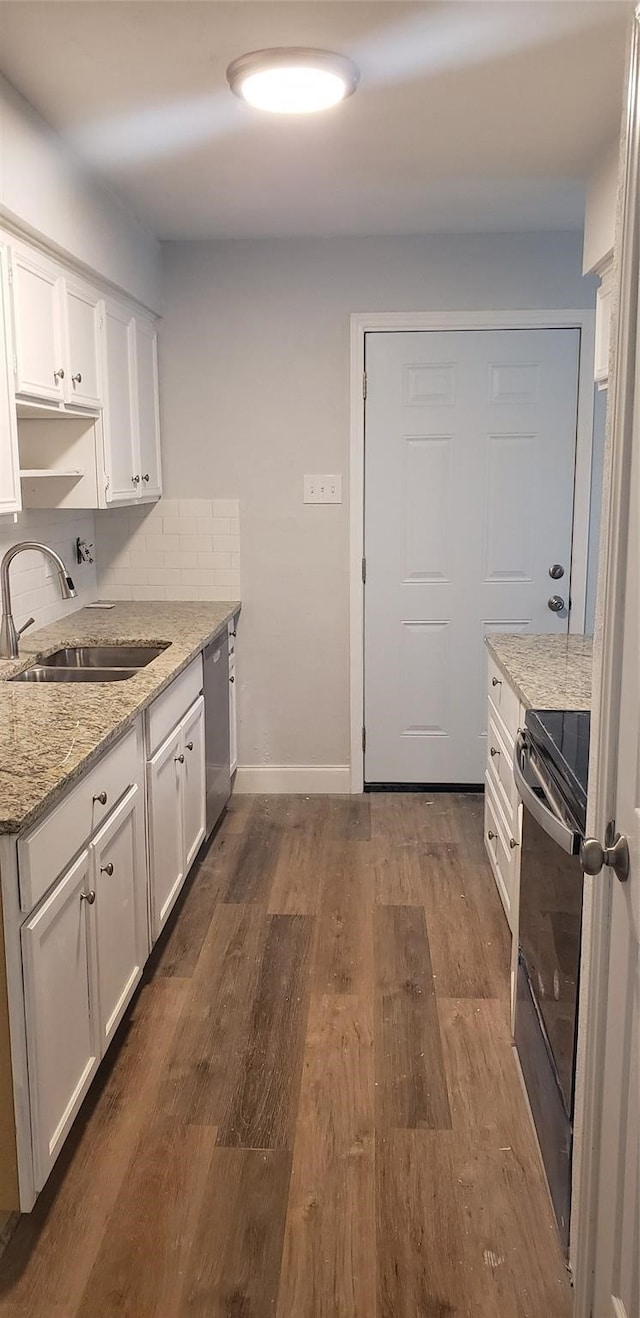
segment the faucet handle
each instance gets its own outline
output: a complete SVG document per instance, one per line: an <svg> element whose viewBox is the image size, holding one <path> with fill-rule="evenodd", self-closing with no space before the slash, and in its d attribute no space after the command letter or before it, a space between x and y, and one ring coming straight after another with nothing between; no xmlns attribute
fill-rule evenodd
<svg viewBox="0 0 640 1318"><path fill-rule="evenodd" d="M17 637L21 636L35 621L34 617L31 617L17 630L16 635Z"/></svg>

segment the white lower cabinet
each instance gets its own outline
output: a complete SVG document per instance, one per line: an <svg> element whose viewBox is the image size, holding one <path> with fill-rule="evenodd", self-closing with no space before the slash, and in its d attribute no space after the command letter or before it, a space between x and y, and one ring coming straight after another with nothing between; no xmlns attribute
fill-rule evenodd
<svg viewBox="0 0 640 1318"><path fill-rule="evenodd" d="M95 1007L95 974L94 929L92 918L91 857L87 848L65 873L46 900L22 928L22 948L35 1190L41 1190L60 1150L101 1058Z"/></svg>
<svg viewBox="0 0 640 1318"><path fill-rule="evenodd" d="M150 900L152 940L157 938L176 899L205 835L205 772L204 699L200 695L178 725L165 740L147 764L149 848L150 856Z"/></svg>
<svg viewBox="0 0 640 1318"><path fill-rule="evenodd" d="M98 1005L101 1051L105 1051L115 1031L127 1004L142 974L149 948L146 900L146 871L144 848L144 809L141 789L135 783L91 844L92 888L96 895L94 908L96 929Z"/></svg>

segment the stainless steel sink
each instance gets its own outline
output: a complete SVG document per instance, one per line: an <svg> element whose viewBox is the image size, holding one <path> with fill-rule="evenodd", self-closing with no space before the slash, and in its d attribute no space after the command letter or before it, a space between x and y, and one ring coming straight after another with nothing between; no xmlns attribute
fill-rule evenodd
<svg viewBox="0 0 640 1318"><path fill-rule="evenodd" d="M131 646L96 646L66 647L53 653L9 680L17 682L44 683L67 683L71 682L98 683L128 680L158 657L168 646L169 642L153 645Z"/></svg>
<svg viewBox="0 0 640 1318"><path fill-rule="evenodd" d="M47 683L100 683L126 680L136 675L140 668L80 668L51 667L38 664L8 679L12 682Z"/></svg>
<svg viewBox="0 0 640 1318"><path fill-rule="evenodd" d="M67 647L59 650L39 661L39 666L72 669L139 669L145 667L161 654L168 647L167 643L158 645L128 646L95 646Z"/></svg>

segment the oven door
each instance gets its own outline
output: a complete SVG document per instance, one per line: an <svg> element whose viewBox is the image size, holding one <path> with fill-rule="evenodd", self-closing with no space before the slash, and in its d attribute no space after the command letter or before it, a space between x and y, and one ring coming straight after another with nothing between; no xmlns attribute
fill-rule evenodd
<svg viewBox="0 0 640 1318"><path fill-rule="evenodd" d="M516 780L523 807L519 918L519 956L515 1019L515 1042L536 1128L563 1246L568 1248L571 1170L572 1124L583 877L579 856L581 836L546 772L544 763L526 733L518 733L514 762Z"/></svg>

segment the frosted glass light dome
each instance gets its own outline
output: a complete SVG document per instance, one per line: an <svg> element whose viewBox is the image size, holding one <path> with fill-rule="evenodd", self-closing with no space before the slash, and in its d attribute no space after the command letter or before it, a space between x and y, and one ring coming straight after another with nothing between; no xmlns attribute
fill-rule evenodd
<svg viewBox="0 0 640 1318"><path fill-rule="evenodd" d="M327 51L292 47L251 52L234 60L227 70L227 79L233 92L254 107L271 113L288 114L309 114L329 108L349 96L356 90L359 80L359 70L347 57Z"/></svg>

